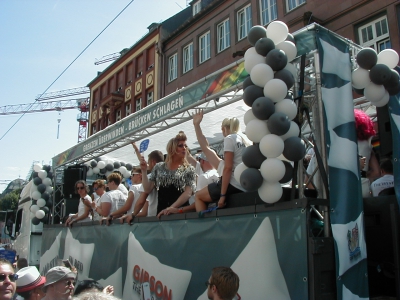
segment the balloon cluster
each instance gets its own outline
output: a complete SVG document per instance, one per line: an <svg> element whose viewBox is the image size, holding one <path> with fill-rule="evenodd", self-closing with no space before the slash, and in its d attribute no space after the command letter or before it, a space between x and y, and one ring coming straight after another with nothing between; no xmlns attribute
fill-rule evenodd
<svg viewBox="0 0 400 300"><path fill-rule="evenodd" d="M267 203L277 202L281 197L283 192L281 184L289 182L292 178L293 168L290 161L298 161L304 158L306 149L303 140L298 137L300 130L298 125L292 121L297 116L297 107L288 91L291 89L297 76L297 69L290 62L296 57L297 51L293 37L288 31L286 24L280 21L276 21L269 24L267 28L260 26L255 26L250 29L248 39L252 47L245 52L245 69L251 76L245 80L243 87L244 91L243 99L245 103L252 108L244 114L244 121L246 125L246 135L254 144L248 147L243 151L242 158L243 163L235 168L234 177L248 191L258 191L260 198Z"/></svg>
<svg viewBox="0 0 400 300"><path fill-rule="evenodd" d="M119 171L125 179L130 177L130 171L132 170L133 166L132 164L128 163L121 162L103 159L101 158L97 158L90 161L87 163L88 167L87 176L89 177L95 174L103 175L107 176L113 172L115 171Z"/></svg>
<svg viewBox="0 0 400 300"><path fill-rule="evenodd" d="M357 54L356 59L358 66L352 73L352 85L355 91L359 94L364 94L365 98L377 107L381 107L387 104L391 95L397 95L400 91L399 73L394 69L397 65L399 61L399 56L397 52L391 49L386 49L377 54L375 50L371 48L364 48Z"/></svg>
<svg viewBox="0 0 400 300"><path fill-rule="evenodd" d="M33 185L31 186L30 193L32 200L32 204L30 208L30 215L32 224L37 225L41 222L46 222L52 203L49 196L53 193L52 181L53 175L51 171L51 166L47 165L43 166L39 164L34 164L34 171L32 177Z"/></svg>

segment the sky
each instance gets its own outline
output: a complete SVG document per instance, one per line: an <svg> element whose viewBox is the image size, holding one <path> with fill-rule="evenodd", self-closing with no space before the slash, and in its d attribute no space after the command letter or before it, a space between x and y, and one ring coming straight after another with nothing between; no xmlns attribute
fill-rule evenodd
<svg viewBox="0 0 400 300"><path fill-rule="evenodd" d="M38 95L42 94L64 70L109 23L132 1L130 0L0 0L0 107L13 105L33 103ZM60 112L56 111L10 115L0 115L0 193L8 186L3 182L20 178L25 180L34 161L44 164L51 164L52 157L75 145L78 139L78 123L76 119L80 112L75 109ZM47 93L86 86L96 76L97 72L105 69L109 64L94 65L95 59L130 47L148 32L147 28L151 23L166 20L186 7L186 0L134 0L126 9L89 47L47 91ZM61 120L58 137L58 118Z"/></svg>

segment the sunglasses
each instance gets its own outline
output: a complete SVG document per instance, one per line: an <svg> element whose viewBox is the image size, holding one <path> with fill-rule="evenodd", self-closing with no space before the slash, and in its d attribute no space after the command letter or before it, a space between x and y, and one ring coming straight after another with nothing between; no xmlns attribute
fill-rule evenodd
<svg viewBox="0 0 400 300"><path fill-rule="evenodd" d="M179 144L177 145L179 148L183 148L183 147L187 148L189 147L185 144Z"/></svg>
<svg viewBox="0 0 400 300"><path fill-rule="evenodd" d="M82 190L86 188L82 186L80 186L75 188L78 190L81 190L82 188Z"/></svg>
<svg viewBox="0 0 400 300"><path fill-rule="evenodd" d="M66 282L66 286L76 285L74 284L77 282L73 281L70 281L70 280Z"/></svg>
<svg viewBox="0 0 400 300"><path fill-rule="evenodd" d="M16 274L0 274L0 282L3 282L6 278L7 276L11 282L15 282L18 278L18 275Z"/></svg>
<svg viewBox="0 0 400 300"><path fill-rule="evenodd" d="M142 174L140 173L132 173L131 176Z"/></svg>

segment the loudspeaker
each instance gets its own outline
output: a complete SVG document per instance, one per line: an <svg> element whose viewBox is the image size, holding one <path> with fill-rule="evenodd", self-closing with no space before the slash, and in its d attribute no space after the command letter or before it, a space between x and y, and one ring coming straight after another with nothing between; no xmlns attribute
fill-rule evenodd
<svg viewBox="0 0 400 300"><path fill-rule="evenodd" d="M387 106L382 107L376 107L377 113L378 129L379 133L380 147L379 146L380 152L380 157L383 157L391 155L392 153L393 146L392 141L392 136L390 118Z"/></svg>
<svg viewBox="0 0 400 300"><path fill-rule="evenodd" d="M82 166L78 166L80 167L74 167L68 168L64 170L64 179L63 190L64 198L68 199L72 197L78 197L78 194L76 194L75 187L75 183L79 180L86 180L86 171L84 167Z"/></svg>
<svg viewBox="0 0 400 300"><path fill-rule="evenodd" d="M397 201L396 196L383 196L381 197L367 198L363 199L364 203L365 236L367 249L368 273L370 297L374 297L387 296L400 298L400 246L399 207Z"/></svg>

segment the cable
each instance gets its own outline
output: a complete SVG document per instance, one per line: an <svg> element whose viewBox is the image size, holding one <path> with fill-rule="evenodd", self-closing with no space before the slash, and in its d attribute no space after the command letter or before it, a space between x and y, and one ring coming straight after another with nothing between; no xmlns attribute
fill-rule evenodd
<svg viewBox="0 0 400 300"><path fill-rule="evenodd" d="M133 0L132 0L115 16L103 30L88 44L79 54L61 73L45 90L27 109L28 111L37 101L41 100L40 99L50 88L70 67L90 46L113 22L135 1ZM8 133L21 119L26 113L25 111L17 120L3 135L0 139L0 142Z"/></svg>

